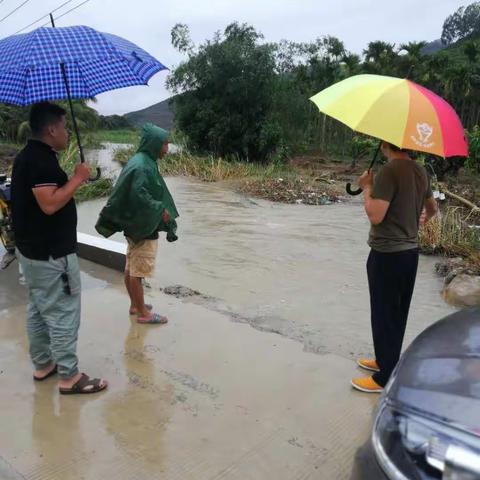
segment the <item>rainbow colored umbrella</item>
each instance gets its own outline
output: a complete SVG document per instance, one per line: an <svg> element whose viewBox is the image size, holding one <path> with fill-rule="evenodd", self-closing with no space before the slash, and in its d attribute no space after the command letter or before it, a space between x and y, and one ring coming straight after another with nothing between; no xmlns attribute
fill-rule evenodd
<svg viewBox="0 0 480 480"><path fill-rule="evenodd" d="M468 147L461 121L453 108L443 99L431 91L409 80L377 75L357 75L342 81L322 91L311 98L320 111L340 121L354 130L386 141L400 148L419 151L444 157L461 156L468 156Z"/></svg>

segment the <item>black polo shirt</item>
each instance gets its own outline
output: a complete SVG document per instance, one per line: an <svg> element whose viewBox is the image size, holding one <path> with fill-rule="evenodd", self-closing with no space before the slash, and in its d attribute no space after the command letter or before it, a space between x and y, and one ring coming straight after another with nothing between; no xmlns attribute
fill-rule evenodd
<svg viewBox="0 0 480 480"><path fill-rule="evenodd" d="M77 214L74 199L70 200L64 207L52 215L46 215L40 208L32 192L33 188L45 186L64 186L68 180L66 173L61 169L55 151L49 146L39 140L30 140L25 147L18 155L15 160L12 175L12 215L16 244L22 255L28 258L38 260L47 260L51 257L58 258L76 252L77 240L76 234L77 222Z"/></svg>

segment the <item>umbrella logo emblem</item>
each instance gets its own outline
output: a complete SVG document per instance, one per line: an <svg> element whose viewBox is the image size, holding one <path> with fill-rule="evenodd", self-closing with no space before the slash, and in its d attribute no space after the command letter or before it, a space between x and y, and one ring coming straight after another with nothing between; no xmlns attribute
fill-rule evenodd
<svg viewBox="0 0 480 480"><path fill-rule="evenodd" d="M431 138L435 129L430 125L426 123L417 123L416 127L418 136L413 136L411 137L415 144L422 147L426 148L430 148L434 146L434 142L431 142Z"/></svg>

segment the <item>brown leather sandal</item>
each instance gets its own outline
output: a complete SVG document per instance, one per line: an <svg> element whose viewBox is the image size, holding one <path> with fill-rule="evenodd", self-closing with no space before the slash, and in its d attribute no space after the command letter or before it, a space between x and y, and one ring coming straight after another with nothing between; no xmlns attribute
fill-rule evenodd
<svg viewBox="0 0 480 480"><path fill-rule="evenodd" d="M82 373L81 378L70 388L59 388L59 392L63 395L82 394L91 394L99 392L107 388L108 384L106 383L102 385L102 379L92 379L86 374Z"/></svg>

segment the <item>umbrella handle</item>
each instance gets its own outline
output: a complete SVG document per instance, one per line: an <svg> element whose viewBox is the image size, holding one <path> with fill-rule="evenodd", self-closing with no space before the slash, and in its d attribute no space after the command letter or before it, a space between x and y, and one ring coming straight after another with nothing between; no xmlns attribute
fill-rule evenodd
<svg viewBox="0 0 480 480"><path fill-rule="evenodd" d="M354 196L361 194L364 190L361 188L356 189L358 190L352 190L352 185L350 182L346 184L346 190L349 195ZM369 166L368 171L370 172L374 165L376 161L381 148L382 142L381 140L377 148L374 156Z"/></svg>
<svg viewBox="0 0 480 480"><path fill-rule="evenodd" d="M349 195L354 196L361 194L363 191L363 189L361 188L356 189L358 190L352 190L352 185L350 182L346 184L346 190Z"/></svg>
<svg viewBox="0 0 480 480"><path fill-rule="evenodd" d="M96 171L95 176L89 178L88 181L91 182L98 181L101 176L101 169L98 167L96 167ZM78 144L79 148L80 158L80 163L85 163L85 158L83 148L81 144L81 143ZM77 140L79 140L79 137L77 137Z"/></svg>
<svg viewBox="0 0 480 480"><path fill-rule="evenodd" d="M94 177L89 178L88 182L94 182L100 179L101 175L101 169L98 167L96 167L96 173Z"/></svg>

